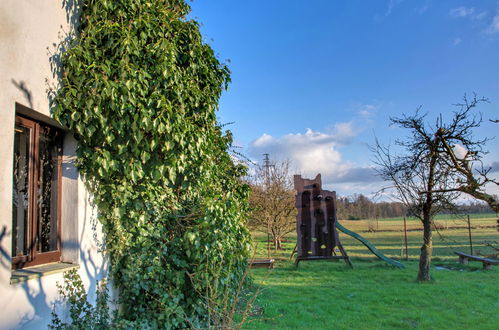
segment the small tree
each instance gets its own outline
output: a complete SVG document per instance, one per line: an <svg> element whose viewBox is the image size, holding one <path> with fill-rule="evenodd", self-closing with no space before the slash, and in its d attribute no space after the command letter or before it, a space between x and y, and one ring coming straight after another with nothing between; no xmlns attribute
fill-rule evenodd
<svg viewBox="0 0 499 330"><path fill-rule="evenodd" d="M249 223L251 228L271 235L275 250L282 249L282 240L285 235L294 231L296 227L296 214L294 193L292 181L290 174L290 161L283 161L269 166L257 167L254 174L250 180L251 191L250 196L250 206L251 210Z"/></svg>
<svg viewBox="0 0 499 330"><path fill-rule="evenodd" d="M414 115L397 118L391 118L391 124L410 130L411 134L406 139L396 140L395 144L402 150L398 153L393 153L389 146L383 146L377 141L374 150L376 157L376 162L379 166L379 174L385 179L391 181L399 199L406 205L410 214L421 220L424 228L419 267L418 281L430 281L430 267L432 255L432 229L434 215L444 209L453 208L453 202L460 193L465 193L485 201L497 212L497 199L493 196L486 193L484 188L487 183L497 183L486 176L490 170L483 167L481 161L486 151L483 149L488 139L475 139L472 132L482 124L482 116L470 113L479 103L487 100L474 98L470 101L464 96L464 103L457 104L458 110L454 112L452 118L449 123L444 123L441 115L436 121L435 125L430 125L425 122L427 114L420 114L420 107Z"/></svg>

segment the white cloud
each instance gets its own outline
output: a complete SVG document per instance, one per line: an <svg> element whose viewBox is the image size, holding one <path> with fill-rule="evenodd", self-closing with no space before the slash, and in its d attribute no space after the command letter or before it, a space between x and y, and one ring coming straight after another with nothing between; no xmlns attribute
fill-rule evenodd
<svg viewBox="0 0 499 330"><path fill-rule="evenodd" d="M393 9L402 2L405 0L389 0L387 9L385 13L385 16L389 16L392 12Z"/></svg>
<svg viewBox="0 0 499 330"><path fill-rule="evenodd" d="M304 133L292 133L276 137L265 133L249 144L248 151L249 157L257 162L261 161L264 153L269 153L272 161L277 161L289 159L296 174L301 174L305 177L315 177L318 173L322 173L323 183L326 188L336 190L344 194L350 194L356 192L369 193L379 190L382 180L376 174L375 169L366 165L361 166L345 159L342 154L342 147L352 144L360 133L370 126L372 118L380 106L373 104L356 104L352 106L352 112L356 115L349 121L336 123L322 132L308 128ZM362 151L368 154L367 148ZM357 144L354 148L360 148Z"/></svg>
<svg viewBox="0 0 499 330"><path fill-rule="evenodd" d="M452 43L453 46L455 46L459 45L462 41L462 39L460 38L455 38Z"/></svg>
<svg viewBox="0 0 499 330"><path fill-rule="evenodd" d="M356 194L362 194L370 198L378 200L389 200L390 196L386 193L383 194L379 192L382 188L387 186L387 184L382 182L364 183L366 182L358 183L343 183L339 182L330 184L329 183L323 184L323 188L330 190L335 191L342 196L346 196Z"/></svg>
<svg viewBox="0 0 499 330"><path fill-rule="evenodd" d="M343 173L342 175L338 176L334 179L334 182L340 183L361 184L365 185L366 184L383 181L377 174L375 167L350 167L347 172Z"/></svg>
<svg viewBox="0 0 499 330"><path fill-rule="evenodd" d="M429 6L430 5L426 4L424 6L418 9L417 8L417 13L421 15L422 14L423 14L428 10Z"/></svg>
<svg viewBox="0 0 499 330"><path fill-rule="evenodd" d="M393 0L389 0L388 6L386 12L385 11L385 16L389 16L391 13L394 6L394 2Z"/></svg>
<svg viewBox="0 0 499 330"><path fill-rule="evenodd" d="M452 17L459 18L470 16L475 12L475 9L473 7L469 8L467 8L463 6L455 8L454 8L449 11L449 15Z"/></svg>
<svg viewBox="0 0 499 330"><path fill-rule="evenodd" d="M375 105L371 104L366 104L362 106L361 105L359 112L358 112L361 117L367 118L373 116L376 111L379 107Z"/></svg>
<svg viewBox="0 0 499 330"><path fill-rule="evenodd" d="M352 122L342 122L344 123L339 123L335 124L334 129L334 135L333 135L335 139L338 144L348 144L351 142L351 138L355 137L358 134L359 130L354 129L353 124Z"/></svg>
<svg viewBox="0 0 499 330"><path fill-rule="evenodd" d="M453 150L455 154L458 159L464 159L466 156L468 152L468 150L463 146L459 144L455 144L457 145L454 145Z"/></svg>
<svg viewBox="0 0 499 330"><path fill-rule="evenodd" d="M478 13L472 17L472 18L476 20L480 20L484 19L487 15L487 12L485 11L481 11L483 12Z"/></svg>
<svg viewBox="0 0 499 330"><path fill-rule="evenodd" d="M269 144L273 141L273 137L272 136L265 133L254 141L253 141L252 145L256 147L265 147L265 145Z"/></svg>
<svg viewBox="0 0 499 330"><path fill-rule="evenodd" d="M499 172L499 161L494 161L496 162L492 162L490 166L491 170L491 173L498 172Z"/></svg>
<svg viewBox="0 0 499 330"><path fill-rule="evenodd" d="M491 23L487 29L486 28L486 32L492 34L499 33L499 13L497 13L493 18Z"/></svg>
<svg viewBox="0 0 499 330"><path fill-rule="evenodd" d="M250 155L256 158L260 158L262 153L269 153L274 160L279 159L290 159L295 167L306 175L312 176L320 172L324 175L336 172L344 172L350 167L342 162L342 155L337 149L340 144L347 138L351 136L352 132L348 125L341 125L338 134L329 134L318 132L308 129L305 133L289 134L277 138L267 134L264 134L250 144ZM346 136L341 135L346 133Z"/></svg>
<svg viewBox="0 0 499 330"><path fill-rule="evenodd" d="M302 175L308 177L315 177L316 173L321 173L323 178L324 184L332 184L336 186L338 184L347 185L358 184L363 185L375 182L379 182L380 178L376 176L374 169L370 167L359 167L352 163L344 160L339 149L346 141L350 140L357 135L360 130L354 128L352 122L335 124L333 133L323 133L309 129L304 133L288 134L281 137L274 137L268 134L264 134L252 142L249 149L250 156L254 158L260 159L264 153L269 153L272 160L278 160L289 159L292 163L292 167L296 169Z"/></svg>
<svg viewBox="0 0 499 330"><path fill-rule="evenodd" d="M454 8L449 11L449 15L454 18L466 18L477 21L482 20L487 16L487 11L482 11L478 12L475 8L472 7L468 8L463 6L455 8Z"/></svg>

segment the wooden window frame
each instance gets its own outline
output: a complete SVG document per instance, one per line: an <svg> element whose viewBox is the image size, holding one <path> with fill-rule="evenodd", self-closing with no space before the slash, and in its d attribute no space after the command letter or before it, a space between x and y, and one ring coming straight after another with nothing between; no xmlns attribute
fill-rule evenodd
<svg viewBox="0 0 499 330"><path fill-rule="evenodd" d="M59 262L61 258L61 230L62 170L62 131L52 126L17 114L15 118L15 123L31 129L29 157L28 166L28 187L29 191L28 206L28 220L27 222L28 228L26 232L27 251L26 255L12 257L12 269L16 269L54 262ZM39 245L37 241L38 237L38 209L37 200L39 160L39 144L40 136L44 131L49 129L60 134L57 143L60 148L57 157L57 196L56 213L57 229L56 250L47 252L42 252L37 250Z"/></svg>

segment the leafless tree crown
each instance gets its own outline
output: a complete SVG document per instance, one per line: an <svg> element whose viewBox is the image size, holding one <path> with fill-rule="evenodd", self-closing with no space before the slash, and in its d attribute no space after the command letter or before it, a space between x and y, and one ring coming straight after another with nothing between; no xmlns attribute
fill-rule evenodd
<svg viewBox="0 0 499 330"><path fill-rule="evenodd" d="M419 107L414 115L403 115L397 118L391 118L391 124L410 130L410 136L395 141L395 148L405 150L400 154L395 154L389 146L383 146L377 140L374 150L379 173L382 177L392 182L401 200L409 207L409 211L416 217L420 217L422 213L422 206L431 193L433 201L432 208L432 213L437 213L444 208L448 208L461 192L487 202L497 213L499 209L497 197L486 193L484 188L488 184L498 185L498 182L488 176L492 168L484 166L482 159L488 152L484 149L490 138L476 138L473 133L479 128L483 121L481 114L474 112L474 108L481 102L488 102L487 99L474 96L471 100L464 96L463 102L456 104L457 110L453 112L451 120L445 123L440 115L433 126L426 124L427 113L422 113Z"/></svg>

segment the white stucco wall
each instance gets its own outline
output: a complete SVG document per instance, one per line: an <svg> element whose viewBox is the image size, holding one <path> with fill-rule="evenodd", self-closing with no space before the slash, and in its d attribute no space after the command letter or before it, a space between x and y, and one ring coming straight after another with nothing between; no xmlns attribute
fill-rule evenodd
<svg viewBox="0 0 499 330"><path fill-rule="evenodd" d="M17 284L10 284L11 272L12 191L13 141L16 102L46 115L50 116L49 103L47 93L48 86L54 81L49 61L50 53L66 32L70 29L63 0L0 0L0 7L0 298L0 329L22 328L27 329L44 329L50 321L53 303L58 297L56 282L62 282L62 273L55 274ZM96 282L106 276L107 269L102 256L98 251L92 224L96 217L88 200L88 194L72 163L76 144L71 136L67 135L64 140L63 176L62 189L62 255L63 261L79 264L79 272L92 298L95 293Z"/></svg>

